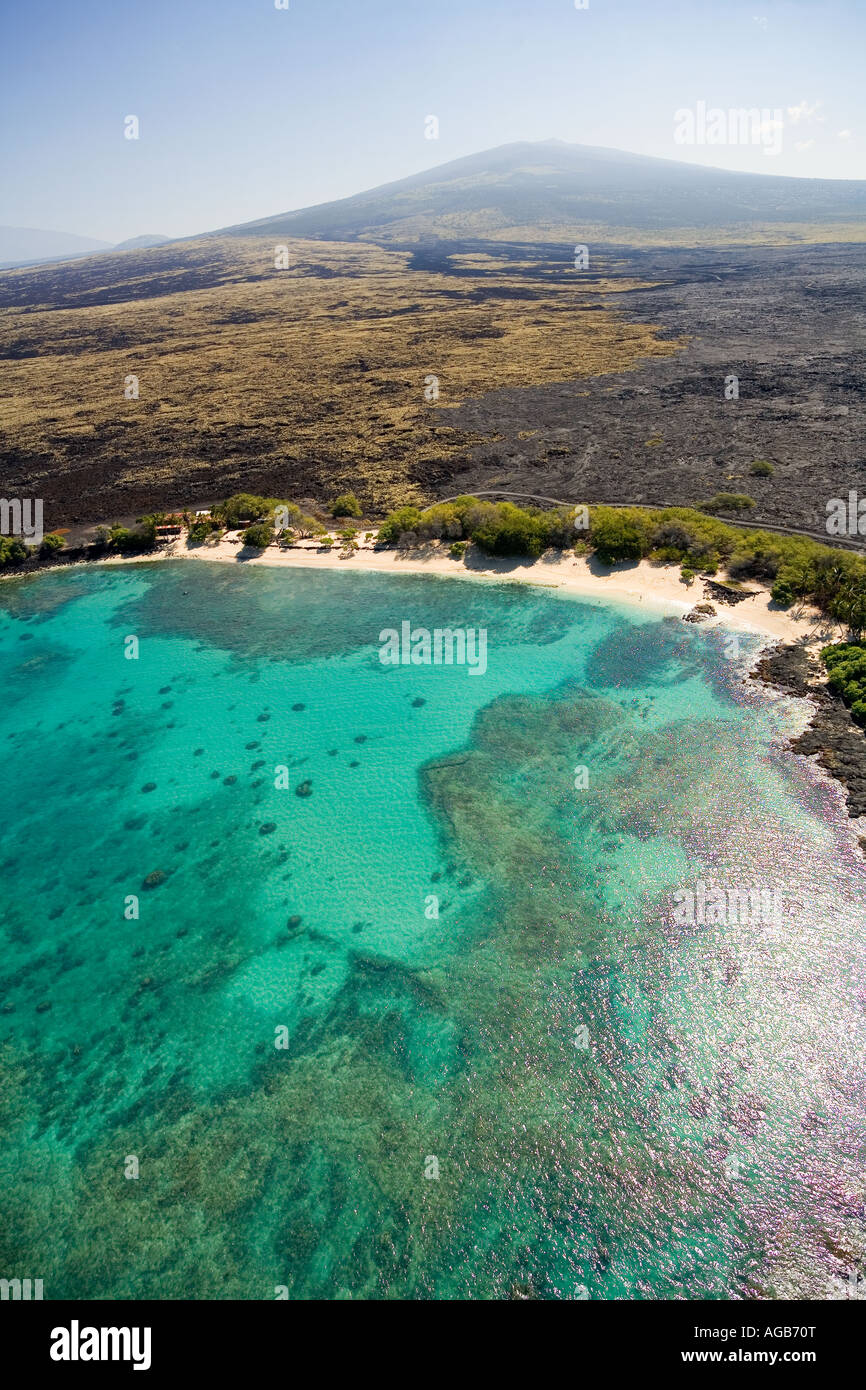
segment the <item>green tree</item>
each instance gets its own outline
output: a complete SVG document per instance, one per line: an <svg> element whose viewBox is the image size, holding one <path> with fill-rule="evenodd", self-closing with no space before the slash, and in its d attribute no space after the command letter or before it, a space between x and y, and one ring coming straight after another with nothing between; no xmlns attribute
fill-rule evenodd
<svg viewBox="0 0 866 1390"><path fill-rule="evenodd" d="M330 505L329 510L333 517L352 517L357 519L363 517L363 511L359 502L355 495L351 492L339 495Z"/></svg>
<svg viewBox="0 0 866 1390"><path fill-rule="evenodd" d="M261 550L267 548L273 540L275 535L273 527L268 522L257 522L246 529L243 533L242 539L245 546Z"/></svg>
<svg viewBox="0 0 866 1390"><path fill-rule="evenodd" d="M633 509L614 509L601 506L590 510L590 536L598 556L604 563L609 564L628 559L637 560L643 556L648 543L647 528L641 526L640 517Z"/></svg>

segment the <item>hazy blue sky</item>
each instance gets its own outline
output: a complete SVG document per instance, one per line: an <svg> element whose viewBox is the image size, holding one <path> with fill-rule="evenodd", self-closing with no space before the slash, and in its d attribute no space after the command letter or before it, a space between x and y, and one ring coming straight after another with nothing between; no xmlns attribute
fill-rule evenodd
<svg viewBox="0 0 866 1390"><path fill-rule="evenodd" d="M813 176L866 178L866 0L589 0L589 9L577 11L573 0L290 0L287 12L266 0L0 0L0 223L61 230L113 241L146 232L185 235L338 197L513 139L557 138L746 170ZM708 106L782 108L785 120L782 154L771 159L759 145L683 146L673 143L675 109ZM124 139L123 121L130 114L140 118L140 140ZM440 139L424 139L425 116L439 117Z"/></svg>

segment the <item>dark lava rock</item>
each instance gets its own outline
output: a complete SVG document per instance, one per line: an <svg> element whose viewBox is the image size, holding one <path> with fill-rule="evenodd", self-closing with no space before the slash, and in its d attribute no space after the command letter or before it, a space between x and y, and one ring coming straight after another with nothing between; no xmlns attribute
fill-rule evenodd
<svg viewBox="0 0 866 1390"><path fill-rule="evenodd" d="M266 712L262 712L257 718L257 722L268 722L271 716Z"/></svg>
<svg viewBox="0 0 866 1390"><path fill-rule="evenodd" d="M826 685L824 670L800 647L783 645L773 650L759 662L753 674L756 679L800 697L808 696L816 707L808 728L788 745L792 751L804 756L817 756L818 765L846 788L848 814L855 819L866 814L866 733L856 722L847 707Z"/></svg>
<svg viewBox="0 0 866 1390"><path fill-rule="evenodd" d="M363 734L354 737L355 744L364 744L367 740L367 736Z"/></svg>
<svg viewBox="0 0 866 1390"><path fill-rule="evenodd" d="M210 775L211 780L215 780L220 778L221 774L218 770L214 770Z"/></svg>
<svg viewBox="0 0 866 1390"><path fill-rule="evenodd" d="M356 768L360 766L360 763L356 760L352 761L351 762L347 765L351 768Z"/></svg>
<svg viewBox="0 0 866 1390"><path fill-rule="evenodd" d="M263 823L259 828L259 835L267 835L273 833L277 828L275 823Z"/></svg>
<svg viewBox="0 0 866 1390"><path fill-rule="evenodd" d="M259 741L251 741L246 744L245 747L247 751L252 751L257 749L261 746Z"/></svg>
<svg viewBox="0 0 866 1390"><path fill-rule="evenodd" d="M143 793L147 793L151 792L157 788L157 784L154 782L148 782L142 786L141 791Z"/></svg>
<svg viewBox="0 0 866 1390"><path fill-rule="evenodd" d="M37 1013L44 1013L48 1011L52 1008L52 1003L49 1001L42 1001L37 1005L36 1010Z"/></svg>
<svg viewBox="0 0 866 1390"><path fill-rule="evenodd" d="M161 687L158 693L161 695L169 694L172 688L169 684L168 686Z"/></svg>
<svg viewBox="0 0 866 1390"><path fill-rule="evenodd" d="M194 752L193 756L197 757L203 755L205 750L202 748L197 748Z"/></svg>
<svg viewBox="0 0 866 1390"><path fill-rule="evenodd" d="M297 930L301 925L303 920L302 916L297 914L290 917L287 922L287 926L288 930L293 931Z"/></svg>
<svg viewBox="0 0 866 1390"><path fill-rule="evenodd" d="M141 815L129 818L124 823L123 828L127 831L135 831L143 828L147 823L147 815Z"/></svg>
<svg viewBox="0 0 866 1390"><path fill-rule="evenodd" d="M166 878L165 872L160 870L156 870L147 875L142 883L142 888L146 890L152 889L162 884Z"/></svg>
<svg viewBox="0 0 866 1390"><path fill-rule="evenodd" d="M293 712L300 712L304 711L306 707L303 703L296 703L291 707Z"/></svg>
<svg viewBox="0 0 866 1390"><path fill-rule="evenodd" d="M337 756L339 749L333 749L327 751L327 756L332 757Z"/></svg>
<svg viewBox="0 0 866 1390"><path fill-rule="evenodd" d="M711 580L704 580L704 595L721 603L733 606L755 596L758 591L753 589L741 588Z"/></svg>
<svg viewBox="0 0 866 1390"><path fill-rule="evenodd" d="M229 775L223 779L223 785L234 785L237 781L237 777L234 775Z"/></svg>
<svg viewBox="0 0 866 1390"><path fill-rule="evenodd" d="M753 673L753 678L767 684L778 687L798 696L813 694L813 682L820 677L820 673L811 662L807 653L803 648L792 645L782 645L773 649L758 662Z"/></svg>
<svg viewBox="0 0 866 1390"><path fill-rule="evenodd" d="M413 708L418 708L422 707L426 704L426 700L422 697L417 697L411 702Z"/></svg>
<svg viewBox="0 0 866 1390"><path fill-rule="evenodd" d="M711 603L698 603L688 612L683 615L683 621L691 623L699 623L705 621L710 617L716 615L717 610Z"/></svg>
<svg viewBox="0 0 866 1390"><path fill-rule="evenodd" d="M265 760L258 760L251 764L250 771L253 772L258 770L265 765Z"/></svg>
<svg viewBox="0 0 866 1390"><path fill-rule="evenodd" d="M296 796L303 798L311 796L313 789L311 780L307 779L298 785L295 789Z"/></svg>

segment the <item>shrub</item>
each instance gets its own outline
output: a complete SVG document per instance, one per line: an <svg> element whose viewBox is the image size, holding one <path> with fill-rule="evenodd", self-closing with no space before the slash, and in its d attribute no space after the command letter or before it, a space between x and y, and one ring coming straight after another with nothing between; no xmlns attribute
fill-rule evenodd
<svg viewBox="0 0 866 1390"><path fill-rule="evenodd" d="M456 541L451 544L449 551L450 556L454 559L460 559L464 557L466 550L468 544L464 541Z"/></svg>
<svg viewBox="0 0 866 1390"><path fill-rule="evenodd" d="M752 547L738 549L729 560L727 568L731 578L751 577L770 581L777 577L779 566L779 555L774 551L764 550L756 540Z"/></svg>
<svg viewBox="0 0 866 1390"><path fill-rule="evenodd" d="M21 540L16 537L0 536L0 567L18 564L27 558L28 554L27 548Z"/></svg>
<svg viewBox="0 0 866 1390"><path fill-rule="evenodd" d="M866 723L866 642L853 642L833 645L822 650L821 657L828 672L828 684L851 709L855 717L862 723Z"/></svg>
<svg viewBox="0 0 866 1390"><path fill-rule="evenodd" d="M212 517L217 523L221 523L229 529L234 529L248 522L267 521L273 524L275 520L275 512L278 507L285 509L289 522L293 524L302 514L297 504L282 499L262 497L258 495L239 493L212 507Z"/></svg>
<svg viewBox="0 0 866 1390"><path fill-rule="evenodd" d="M751 465L749 470L750 474L760 477L771 477L774 473L774 468L772 464L765 460L756 460Z"/></svg>
<svg viewBox="0 0 866 1390"><path fill-rule="evenodd" d="M665 558L678 559L690 552L695 543L695 535L680 522L672 520L661 523L656 529L651 536L651 543L654 549L665 552Z"/></svg>
<svg viewBox="0 0 866 1390"><path fill-rule="evenodd" d="M479 524L472 526L471 539L486 553L502 556L519 555L537 557L542 553L546 543L546 532L539 514L519 508L513 504L507 502L488 506Z"/></svg>
<svg viewBox="0 0 866 1390"><path fill-rule="evenodd" d="M275 534L272 526L266 522L256 522L245 530L242 537L244 545L256 549L262 550L268 547L274 539Z"/></svg>
<svg viewBox="0 0 866 1390"><path fill-rule="evenodd" d="M451 540L460 538L463 534L463 523L453 504L437 504L421 513L414 529L422 540L445 539Z"/></svg>
<svg viewBox="0 0 866 1390"><path fill-rule="evenodd" d="M718 493L715 497L699 504L700 509L711 513L720 512L737 512L751 510L756 506L755 500L745 494L725 493Z"/></svg>
<svg viewBox="0 0 866 1390"><path fill-rule="evenodd" d="M578 508L556 508L548 512L539 513L544 528L545 538L545 548L551 547L562 549L570 549L575 543L575 537L579 535L579 529L574 525Z"/></svg>
<svg viewBox="0 0 866 1390"><path fill-rule="evenodd" d="M339 496L330 504L329 510L333 517L346 517L361 518L363 513L360 503L353 493L346 493Z"/></svg>
<svg viewBox="0 0 866 1390"><path fill-rule="evenodd" d="M190 525L188 532L188 541L193 542L203 542L214 536L218 536L222 533L222 529L217 521L210 519L203 519Z"/></svg>
<svg viewBox="0 0 866 1390"><path fill-rule="evenodd" d="M65 542L63 536L55 532L45 534L40 546L40 554L44 557L48 557L56 554L64 548Z"/></svg>
<svg viewBox="0 0 866 1390"><path fill-rule="evenodd" d="M327 534L326 528L318 521L314 518L306 514L301 514L298 522L294 525L293 529L297 538L302 539L317 537Z"/></svg>
<svg viewBox="0 0 866 1390"><path fill-rule="evenodd" d="M148 524L146 520L143 529L137 531L118 525L111 526L109 534L109 547L114 549L121 553L140 553L154 548L156 540L154 523Z"/></svg>
<svg viewBox="0 0 866 1390"><path fill-rule="evenodd" d="M796 596L788 581L784 579L777 579L773 585L771 591L771 596L772 600L781 606L789 608L794 601Z"/></svg>
<svg viewBox="0 0 866 1390"><path fill-rule="evenodd" d="M388 516L379 529L378 538L380 543L395 544L403 534L410 532L414 533L420 523L421 513L417 507L411 506L404 506Z"/></svg>
<svg viewBox="0 0 866 1390"><path fill-rule="evenodd" d="M614 509L601 506L591 510L590 523L590 536L596 551L603 562L608 564L627 559L640 559L648 546L647 527L641 523L634 509Z"/></svg>

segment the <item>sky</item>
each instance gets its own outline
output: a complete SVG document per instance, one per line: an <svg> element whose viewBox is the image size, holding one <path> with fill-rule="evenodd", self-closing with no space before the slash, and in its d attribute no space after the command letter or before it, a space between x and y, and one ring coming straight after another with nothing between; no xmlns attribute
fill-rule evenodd
<svg viewBox="0 0 866 1390"><path fill-rule="evenodd" d="M114 242L142 234L189 235L342 197L468 154L516 140L559 139L753 172L866 180L866 86L861 75L866 43L866 0L591 0L579 10L573 0L74 0L0 0L0 224L57 230ZM771 122L782 116L777 155L766 135L754 143L684 144L675 142L676 111L696 111L701 101L709 108L760 108ZM138 119L138 139L126 139L129 115ZM427 138L429 115L438 119L438 139Z"/></svg>

